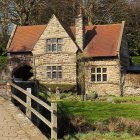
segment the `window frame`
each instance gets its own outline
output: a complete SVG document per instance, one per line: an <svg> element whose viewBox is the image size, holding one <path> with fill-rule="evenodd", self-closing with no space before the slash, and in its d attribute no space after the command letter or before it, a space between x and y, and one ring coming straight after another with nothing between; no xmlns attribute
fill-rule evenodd
<svg viewBox="0 0 140 140"><path fill-rule="evenodd" d="M49 53L61 53L62 51L63 42L63 38L47 38L46 43L46 52ZM53 46L56 46L56 49L54 50L53 51ZM48 49L48 46L50 46L50 49ZM61 45L61 50L60 48ZM54 41L55 40L57 41ZM61 41L60 42L60 40L61 40Z"/></svg>
<svg viewBox="0 0 140 140"><path fill-rule="evenodd" d="M90 77L91 75L91 80L90 78L91 82L96 83L107 83L108 81L108 71L107 67L99 67L93 66L93 68L92 66L90 70L91 74ZM106 80L104 80L104 75L106 75ZM102 80L98 80L98 75L100 78ZM92 78L95 79L96 80L92 80ZM105 68L105 73L104 71ZM94 70L93 71L93 69L94 69ZM100 75L101 76L99 76L99 75ZM96 77L94 77L94 76L95 76ZM92 76L93 76L93 77L92 77Z"/></svg>
<svg viewBox="0 0 140 140"><path fill-rule="evenodd" d="M62 72L63 74L62 70L62 66L58 65L57 67L57 65L53 65L53 66L47 66L47 76L47 80L62 80L63 79L63 75ZM53 76L54 71L56 73L56 77L54 79ZM50 78L48 78L48 73L50 73ZM59 73L61 73L61 77L60 79ZM56 67L56 69L53 69L53 67ZM48 67L50 67L50 69L48 69ZM61 69L59 69L60 66Z"/></svg>

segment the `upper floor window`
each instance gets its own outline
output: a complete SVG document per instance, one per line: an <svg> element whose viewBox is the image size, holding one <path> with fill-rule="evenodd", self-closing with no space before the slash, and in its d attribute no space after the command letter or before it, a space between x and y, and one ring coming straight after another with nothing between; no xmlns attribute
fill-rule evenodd
<svg viewBox="0 0 140 140"><path fill-rule="evenodd" d="M62 79L62 66L47 66L47 79Z"/></svg>
<svg viewBox="0 0 140 140"><path fill-rule="evenodd" d="M47 52L53 52L57 53L58 52L62 52L62 47L63 39L61 38L50 38L52 39L47 39Z"/></svg>
<svg viewBox="0 0 140 140"><path fill-rule="evenodd" d="M107 80L107 68L95 67L93 68L91 68L91 81L94 82L106 82Z"/></svg>

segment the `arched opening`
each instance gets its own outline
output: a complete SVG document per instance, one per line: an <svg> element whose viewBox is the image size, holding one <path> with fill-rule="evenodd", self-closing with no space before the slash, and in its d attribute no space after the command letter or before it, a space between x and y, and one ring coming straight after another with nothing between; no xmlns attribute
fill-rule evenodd
<svg viewBox="0 0 140 140"><path fill-rule="evenodd" d="M32 67L28 65L23 65L25 66L22 66L18 68L17 68L14 70L13 71L12 76L14 81L28 81L33 75L32 71Z"/></svg>

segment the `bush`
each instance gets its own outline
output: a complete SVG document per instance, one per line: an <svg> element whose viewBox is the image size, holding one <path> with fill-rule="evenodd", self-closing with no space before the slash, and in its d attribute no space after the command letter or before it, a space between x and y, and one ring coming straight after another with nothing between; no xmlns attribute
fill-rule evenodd
<svg viewBox="0 0 140 140"><path fill-rule="evenodd" d="M98 98L98 94L94 91L88 95L88 99L91 100L96 100L94 99Z"/></svg>
<svg viewBox="0 0 140 140"><path fill-rule="evenodd" d="M91 131L96 130L96 127L88 123L87 122L83 116L77 116L79 117L75 117L71 119L71 123L75 129L78 133L86 133Z"/></svg>
<svg viewBox="0 0 140 140"><path fill-rule="evenodd" d="M66 93L69 92L76 92L77 90L77 89L76 85L64 84L48 84L45 86L49 89L50 88L52 92L54 92L55 94L57 86L59 88L61 93L66 92Z"/></svg>
<svg viewBox="0 0 140 140"><path fill-rule="evenodd" d="M99 133L104 133L109 132L109 130L107 126L108 125L105 125L101 123L100 123L96 125L96 131L101 132Z"/></svg>
<svg viewBox="0 0 140 140"><path fill-rule="evenodd" d="M3 56L0 56L0 69L4 68L3 67L7 62L7 57Z"/></svg>
<svg viewBox="0 0 140 140"><path fill-rule="evenodd" d="M39 91L42 93L46 93L47 92L47 88L46 85L42 84L39 84Z"/></svg>
<svg viewBox="0 0 140 140"><path fill-rule="evenodd" d="M114 131L115 132L119 133L120 132L124 132L126 129L126 124L123 122L118 122L116 125L116 127Z"/></svg>
<svg viewBox="0 0 140 140"><path fill-rule="evenodd" d="M132 60L132 64L135 65L140 65L140 56L134 56L130 59Z"/></svg>

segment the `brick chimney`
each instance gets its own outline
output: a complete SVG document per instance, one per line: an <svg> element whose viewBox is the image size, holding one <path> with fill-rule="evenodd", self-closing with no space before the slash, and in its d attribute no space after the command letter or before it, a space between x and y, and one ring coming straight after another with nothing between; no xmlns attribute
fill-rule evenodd
<svg viewBox="0 0 140 140"><path fill-rule="evenodd" d="M75 19L76 34L76 42L80 49L83 51L84 47L85 34L85 30L84 17L84 9L81 7L80 6L80 10L79 14Z"/></svg>

